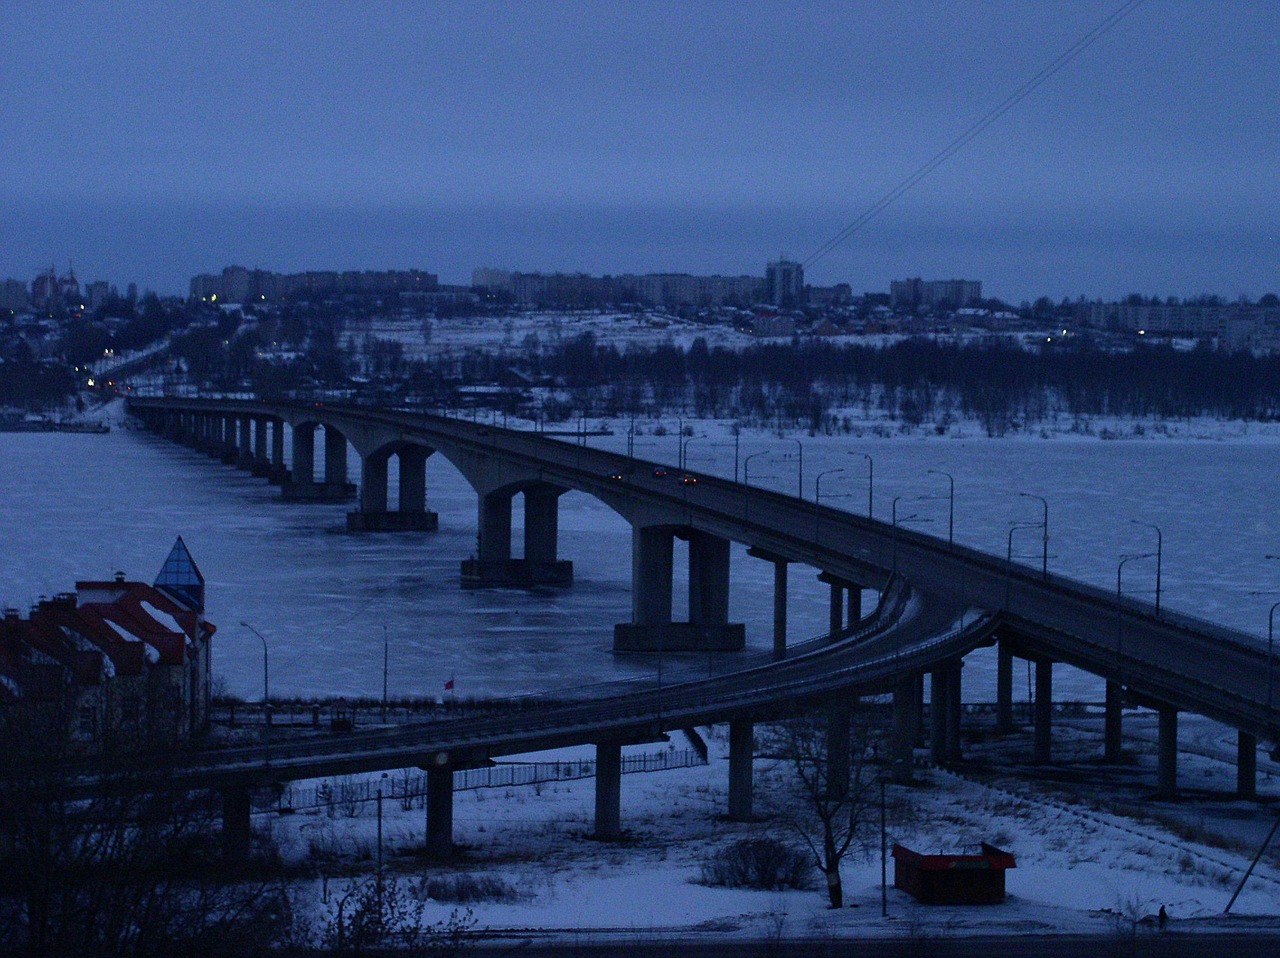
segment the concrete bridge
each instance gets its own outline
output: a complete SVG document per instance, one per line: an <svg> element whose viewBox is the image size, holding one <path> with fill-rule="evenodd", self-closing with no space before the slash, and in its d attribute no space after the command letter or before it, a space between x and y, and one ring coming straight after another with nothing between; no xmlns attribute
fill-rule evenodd
<svg viewBox="0 0 1280 958"><path fill-rule="evenodd" d="M364 479L350 529L434 529L439 519L427 509L425 465L432 453L444 455L477 491L479 552L461 564L463 586L571 583L572 566L557 554L557 498L570 489L597 496L633 526L633 616L614 630L616 650L741 649L744 629L729 619L729 543L746 543L750 555L774 564L774 664L659 692L648 691L502 720L475 720L391 733L369 733L274 753L268 766L261 749L205 755L185 772L192 784L224 790L228 836L234 845L248 840L248 787L295 778L419 765L428 770L429 845L441 852L452 842L448 771L509 753L591 742L599 749L596 829L602 837L615 837L620 829L618 751L624 742L652 740L666 730L714 720L730 722L730 815L750 815L750 723L796 710L797 703L828 702L837 717L851 695L892 692L894 705L893 775L908 781L926 679L930 683L929 753L938 762L959 760L963 657L978 646L998 643L997 725L1011 729L1013 659L1020 656L1035 663L1034 761L1052 760L1052 675L1055 662L1072 664L1107 680L1104 758L1119 761L1124 702L1153 707L1159 714L1157 794L1171 797L1177 790L1177 715L1182 710L1205 715L1238 730L1237 789L1244 798L1255 795L1258 739L1276 740L1270 659L1254 636L1136 602L1063 577L1035 573L960 545L795 498L702 474L694 484L655 475L656 464L528 433L422 414L314 404L134 397L128 410L154 430L280 482L287 499L355 499L346 469L348 442L361 457ZM830 586L829 644L819 651L788 657L785 625L788 566L812 565ZM688 541L689 621L672 622L673 543ZM524 558L512 556L511 503L516 494L525 496ZM387 462L393 454L400 459L400 509L387 511ZM876 611L864 621L860 601L864 588L882 593ZM316 470L314 451L317 429L324 430L324 470ZM292 447L292 470L286 469L285 438Z"/></svg>

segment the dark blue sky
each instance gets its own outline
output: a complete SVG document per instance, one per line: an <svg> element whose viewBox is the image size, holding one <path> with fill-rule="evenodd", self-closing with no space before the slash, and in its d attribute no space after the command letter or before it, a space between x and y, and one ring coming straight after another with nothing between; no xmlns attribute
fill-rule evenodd
<svg viewBox="0 0 1280 958"><path fill-rule="evenodd" d="M422 267L463 283L478 264L532 270L760 272L779 252L802 259L1111 11L1120 0L1062 2L620 3L228 3L191 4L6 3L0 35L0 183L0 274L28 279L41 264L74 262L78 275L182 292L190 275L236 262L272 269ZM971 277L996 296L1260 294L1280 287L1280 3L1150 0L862 232L810 270L810 281L884 290L892 276Z"/></svg>

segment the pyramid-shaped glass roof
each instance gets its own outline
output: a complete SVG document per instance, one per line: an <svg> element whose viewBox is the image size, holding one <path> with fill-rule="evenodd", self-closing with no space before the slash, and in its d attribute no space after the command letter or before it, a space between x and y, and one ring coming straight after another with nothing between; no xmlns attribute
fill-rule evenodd
<svg viewBox="0 0 1280 958"><path fill-rule="evenodd" d="M191 609L202 612L204 608L204 579L189 552L181 536L179 536L153 584L179 602Z"/></svg>

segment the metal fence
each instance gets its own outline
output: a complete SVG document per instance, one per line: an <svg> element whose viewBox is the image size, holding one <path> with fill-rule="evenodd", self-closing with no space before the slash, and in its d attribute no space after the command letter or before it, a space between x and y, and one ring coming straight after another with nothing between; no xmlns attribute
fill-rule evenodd
<svg viewBox="0 0 1280 958"><path fill-rule="evenodd" d="M400 802L404 808L421 807L426 791L426 775L422 772L402 770L383 779L347 776L323 781L314 786L302 787L292 784L285 785L273 810L284 812L327 807L355 816L362 804L377 800L380 788L384 800ZM597 767L594 759L528 763L502 763L485 767L457 770L453 773L453 787L455 791L500 787L515 787L593 778ZM670 770L706 765L708 761L693 749L660 751L622 756L622 774Z"/></svg>

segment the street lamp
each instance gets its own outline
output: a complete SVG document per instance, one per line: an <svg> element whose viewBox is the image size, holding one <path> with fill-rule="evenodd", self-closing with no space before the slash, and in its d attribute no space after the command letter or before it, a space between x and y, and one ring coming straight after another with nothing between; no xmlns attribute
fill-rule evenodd
<svg viewBox="0 0 1280 958"><path fill-rule="evenodd" d="M949 508L948 531L948 539L949 545L953 543L954 517L954 486L955 482L954 478L950 473L936 469L929 469L926 474L936 474L944 476L949 479Z"/></svg>
<svg viewBox="0 0 1280 958"><path fill-rule="evenodd" d="M767 455L769 451L765 450L748 455L743 462L744 508L744 519L749 518L750 491L749 490L749 463L755 458L762 456Z"/></svg>
<svg viewBox="0 0 1280 958"><path fill-rule="evenodd" d="M263 665L264 687L263 703L264 717L264 742L267 760L270 759L269 743L270 717L269 692L268 647L265 639L260 632L246 622L241 620L240 625L248 630L258 637L262 643L263 649Z"/></svg>
<svg viewBox="0 0 1280 958"><path fill-rule="evenodd" d="M1046 499L1040 496L1019 491L1018 495L1022 497L1031 498L1040 501L1043 507L1043 517L1042 521L1043 533L1042 556L1042 578L1047 580L1047 545L1049 540L1048 523L1048 504Z"/></svg>
<svg viewBox="0 0 1280 958"><path fill-rule="evenodd" d="M874 462L871 456L865 453L860 453L868 462L868 519L873 518L873 502L874 480ZM849 452L850 455L858 455L858 453L853 452Z"/></svg>
<svg viewBox="0 0 1280 958"><path fill-rule="evenodd" d="M789 441L795 442L797 446L798 471L797 478L798 485L797 488L797 497L803 500L803 447L800 439L789 436Z"/></svg>
<svg viewBox="0 0 1280 958"><path fill-rule="evenodd" d="M917 515L916 513L903 517L900 521L897 515L897 503L905 496L897 496L892 500L891 515L892 557L892 571L897 572L897 563L898 527L899 521L904 523L916 519Z"/></svg>
<svg viewBox="0 0 1280 958"><path fill-rule="evenodd" d="M681 444L679 462L679 467L683 473L687 468L687 445L696 439L707 438L704 436L691 436L687 439L682 440Z"/></svg>
<svg viewBox="0 0 1280 958"><path fill-rule="evenodd" d="M820 500L821 496L820 489L822 478L827 475L843 473L845 471L842 467L823 471L818 474L815 480L815 510L814 537L816 545L818 536L820 513Z"/></svg>
<svg viewBox="0 0 1280 958"><path fill-rule="evenodd" d="M1273 651L1274 639L1274 617L1276 610L1280 605L1280 601L1271 606L1268 618L1268 654L1267 671L1268 675L1267 694L1267 716L1268 728L1272 723L1272 716L1274 681Z"/></svg>
<svg viewBox="0 0 1280 958"><path fill-rule="evenodd" d="M1007 612L1010 604L1012 560L1012 540L1015 532L1027 529L1040 528L1040 523L1021 523L1015 522L1010 525L1008 533L1006 576L1006 588L1005 607Z"/></svg>
<svg viewBox="0 0 1280 958"><path fill-rule="evenodd" d="M1122 630L1123 616L1122 593L1122 571L1125 565L1131 561L1154 557L1155 553L1149 552L1145 553L1129 554L1121 556L1117 569L1116 586L1117 632L1117 668L1122 660Z"/></svg>
<svg viewBox="0 0 1280 958"><path fill-rule="evenodd" d="M1157 535L1157 547L1156 556L1157 560L1155 602L1156 615L1159 616L1161 603L1161 580L1162 558L1162 532L1159 526L1134 519L1130 519L1131 523L1154 530Z"/></svg>

